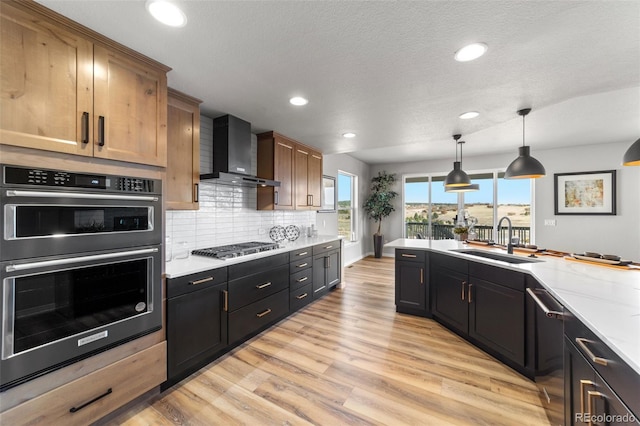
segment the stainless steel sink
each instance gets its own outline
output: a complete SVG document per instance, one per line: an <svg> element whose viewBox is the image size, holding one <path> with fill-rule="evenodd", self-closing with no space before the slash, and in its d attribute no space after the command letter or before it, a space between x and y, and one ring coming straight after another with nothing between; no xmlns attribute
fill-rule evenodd
<svg viewBox="0 0 640 426"><path fill-rule="evenodd" d="M453 251L471 255L505 262L513 264L544 262L542 260L530 258L525 258L517 256L506 254L502 254L480 250L474 249L454 249L450 251Z"/></svg>

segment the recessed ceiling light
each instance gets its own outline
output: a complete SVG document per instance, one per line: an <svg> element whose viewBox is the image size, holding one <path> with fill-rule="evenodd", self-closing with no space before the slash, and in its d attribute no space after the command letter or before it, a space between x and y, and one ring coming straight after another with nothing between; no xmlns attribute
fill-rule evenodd
<svg viewBox="0 0 640 426"><path fill-rule="evenodd" d="M147 0L146 7L150 14L158 21L166 25L174 27L182 27L186 25L187 20L186 16L178 6L166 0Z"/></svg>
<svg viewBox="0 0 640 426"><path fill-rule="evenodd" d="M470 111L459 115L459 118L462 119L470 119L475 118L479 116L479 113L475 111Z"/></svg>
<svg viewBox="0 0 640 426"><path fill-rule="evenodd" d="M464 62L474 60L480 57L486 53L488 46L484 43L474 43L464 47L460 49L456 52L454 57L456 61Z"/></svg>
<svg viewBox="0 0 640 426"><path fill-rule="evenodd" d="M344 133L342 136L346 138L353 138L357 135L356 134L351 132L346 132L348 133Z"/></svg>
<svg viewBox="0 0 640 426"><path fill-rule="evenodd" d="M308 100L302 97L293 97L288 101L292 104L298 106L302 106L307 104L308 102Z"/></svg>

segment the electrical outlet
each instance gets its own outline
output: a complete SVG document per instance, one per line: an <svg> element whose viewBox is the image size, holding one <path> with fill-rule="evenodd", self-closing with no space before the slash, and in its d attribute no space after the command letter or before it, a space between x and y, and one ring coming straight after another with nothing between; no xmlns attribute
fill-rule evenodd
<svg viewBox="0 0 640 426"><path fill-rule="evenodd" d="M556 224L557 224L555 219L545 219L544 224L546 226L556 226Z"/></svg>

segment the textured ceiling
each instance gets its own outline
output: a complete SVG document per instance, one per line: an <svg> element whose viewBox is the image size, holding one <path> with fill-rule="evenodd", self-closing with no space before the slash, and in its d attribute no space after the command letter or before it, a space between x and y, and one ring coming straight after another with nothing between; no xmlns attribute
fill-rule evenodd
<svg viewBox="0 0 640 426"><path fill-rule="evenodd" d="M234 114L252 123L252 132L274 130L329 153L344 152L371 164L452 157L454 149L451 134L461 133L466 141L465 156L498 152L515 152L522 139L522 122L515 112L525 106L534 109L527 118L526 142L536 149L565 146L634 141L640 136L640 1L419 1L411 2L309 1L176 1L188 16L187 26L178 29L161 26L146 13L144 1L39 0L44 5L173 68L168 77L170 86L204 100L201 109L207 115ZM454 51L476 40L489 44L489 52L478 60L462 64L453 60ZM303 108L288 104L289 97L302 94L311 101ZM480 111L480 118L461 121L458 114L472 110ZM348 130L358 134L355 139L344 139L340 135Z"/></svg>

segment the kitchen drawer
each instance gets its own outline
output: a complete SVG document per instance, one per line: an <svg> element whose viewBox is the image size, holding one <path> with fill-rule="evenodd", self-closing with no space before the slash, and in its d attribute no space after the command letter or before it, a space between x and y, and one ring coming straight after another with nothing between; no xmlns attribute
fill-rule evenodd
<svg viewBox="0 0 640 426"><path fill-rule="evenodd" d="M229 281L229 291L228 310L233 311L263 298L284 289L288 289L289 277L289 266L286 264L273 269L234 280Z"/></svg>
<svg viewBox="0 0 640 426"><path fill-rule="evenodd" d="M426 256L426 251L418 250L396 249L395 252L395 256L396 260L403 261L420 262L424 263Z"/></svg>
<svg viewBox="0 0 640 426"><path fill-rule="evenodd" d="M525 281L524 274L519 272L475 262L469 262L469 276L478 278L523 292L525 291Z"/></svg>
<svg viewBox="0 0 640 426"><path fill-rule="evenodd" d="M323 254L331 250L340 249L341 245L340 244L340 240L336 240L329 242L325 243L316 245L313 248L313 256Z"/></svg>
<svg viewBox="0 0 640 426"><path fill-rule="evenodd" d="M468 274L468 261L454 256L440 254L431 252L430 255L430 263L432 267L440 267L449 269L464 275Z"/></svg>
<svg viewBox="0 0 640 426"><path fill-rule="evenodd" d="M312 284L308 283L302 287L290 293L290 303L289 301L290 312L294 312L305 306L310 303L313 299L313 295Z"/></svg>
<svg viewBox="0 0 640 426"><path fill-rule="evenodd" d="M7 425L30 424L43 424L86 425L94 422L162 383L166 380L166 342L162 342L123 359L19 405L2 413L1 417L2 423Z"/></svg>
<svg viewBox="0 0 640 426"><path fill-rule="evenodd" d="M313 269L309 268L298 272L294 274L291 274L289 282L290 292L298 289L301 287L312 283L313 273Z"/></svg>
<svg viewBox="0 0 640 426"><path fill-rule="evenodd" d="M296 250L289 252L289 260L290 262L294 262L298 260L299 259L312 255L312 247L307 247L305 248Z"/></svg>
<svg viewBox="0 0 640 426"><path fill-rule="evenodd" d="M287 288L281 291L235 311L229 313L229 342L232 344L262 329L268 325L280 319L289 313L289 300L290 294Z"/></svg>
<svg viewBox="0 0 640 426"><path fill-rule="evenodd" d="M227 267L223 267L219 268L167 280L167 298L170 298L206 288L210 286L221 284L227 281Z"/></svg>
<svg viewBox="0 0 640 426"><path fill-rule="evenodd" d="M313 257L309 256L308 257L297 259L291 262L290 265L290 273L293 274L298 272L312 267L312 258Z"/></svg>
<svg viewBox="0 0 640 426"><path fill-rule="evenodd" d="M584 357L624 402L636 416L640 417L640 399L637 394L640 387L640 375L634 370L578 319L570 314L565 316L564 325L565 335ZM598 361L593 361L596 356Z"/></svg>
<svg viewBox="0 0 640 426"><path fill-rule="evenodd" d="M275 267L289 263L289 252L285 253L282 253L267 257L232 265L228 267L228 277L229 281L244 277L251 274L256 274L275 268Z"/></svg>

